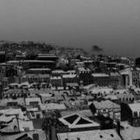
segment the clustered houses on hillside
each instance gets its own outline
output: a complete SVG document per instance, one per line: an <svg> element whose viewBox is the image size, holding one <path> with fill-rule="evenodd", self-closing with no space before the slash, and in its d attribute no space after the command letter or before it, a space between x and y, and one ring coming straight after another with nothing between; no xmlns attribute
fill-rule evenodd
<svg viewBox="0 0 140 140"><path fill-rule="evenodd" d="M134 65L134 61L132 59L125 57L119 57L98 55L90 57L81 49L54 47L50 45L46 45L45 43L24 42L18 43L8 42L10 43L1 42L0 51L0 101L0 140L94 140L102 139L111 140L131 140L140 139L140 90L140 69Z"/></svg>

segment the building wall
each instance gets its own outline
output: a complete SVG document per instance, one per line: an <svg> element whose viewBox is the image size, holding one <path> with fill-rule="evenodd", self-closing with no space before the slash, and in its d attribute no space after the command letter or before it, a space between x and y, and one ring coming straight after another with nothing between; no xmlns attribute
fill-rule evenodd
<svg viewBox="0 0 140 140"><path fill-rule="evenodd" d="M81 72L79 75L79 82L82 81L83 81L83 85L86 85L94 83L93 82L93 77L91 73L92 72Z"/></svg>
<svg viewBox="0 0 140 140"><path fill-rule="evenodd" d="M63 78L63 85L66 86L68 82L69 83L78 83L78 78L76 77L72 78Z"/></svg>
<svg viewBox="0 0 140 140"><path fill-rule="evenodd" d="M38 83L44 82L49 83L50 81L49 75L45 76L45 75L38 76L40 75L28 75L30 76L27 75L25 79L23 76L23 80L24 82L26 78L26 82L27 81L30 83L35 83L33 82Z"/></svg>
<svg viewBox="0 0 140 140"><path fill-rule="evenodd" d="M114 120L121 120L121 112L120 108L111 108L113 109L109 108L111 109L105 108L107 109L101 109L97 110L97 113L103 115L103 116L107 116Z"/></svg>
<svg viewBox="0 0 140 140"><path fill-rule="evenodd" d="M123 79L121 75L119 76L109 76L111 75L104 77L93 77L93 83L100 86L110 86L116 88L120 86L123 86Z"/></svg>
<svg viewBox="0 0 140 140"><path fill-rule="evenodd" d="M93 77L93 83L99 86L109 86L110 80L110 78L108 77Z"/></svg>
<svg viewBox="0 0 140 140"><path fill-rule="evenodd" d="M51 78L50 81L52 87L62 87L63 85L63 81L61 77L58 78L58 77L54 78Z"/></svg>
<svg viewBox="0 0 140 140"><path fill-rule="evenodd" d="M133 71L132 72L132 84L137 87L140 87L140 72L135 70Z"/></svg>

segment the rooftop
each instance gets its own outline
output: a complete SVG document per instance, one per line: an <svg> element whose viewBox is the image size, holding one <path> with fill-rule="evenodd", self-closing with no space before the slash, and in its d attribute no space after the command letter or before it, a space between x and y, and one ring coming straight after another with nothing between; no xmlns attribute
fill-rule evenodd
<svg viewBox="0 0 140 140"><path fill-rule="evenodd" d="M95 127L99 127L100 125L98 123L91 120L86 117L81 116L79 113L74 113L72 114L71 114L64 116L63 117L59 119L62 123L66 125L70 128L84 128Z"/></svg>
<svg viewBox="0 0 140 140"><path fill-rule="evenodd" d="M106 101L99 101L101 102L95 101L93 103L97 109L106 109L106 108L110 109L113 108L111 109L116 108L120 108L120 105L117 104L109 100L104 100Z"/></svg>
<svg viewBox="0 0 140 140"><path fill-rule="evenodd" d="M92 76L95 77L109 77L109 75L104 73L93 73Z"/></svg>
<svg viewBox="0 0 140 140"><path fill-rule="evenodd" d="M76 77L76 74L67 74L63 75L63 78L72 78Z"/></svg>
<svg viewBox="0 0 140 140"><path fill-rule="evenodd" d="M129 104L130 109L134 112L136 111L137 113L137 111L140 112L140 103L132 103L134 104Z"/></svg>
<svg viewBox="0 0 140 140"><path fill-rule="evenodd" d="M41 71L45 70L43 71L47 70L50 71L48 70L52 70L48 68L32 68L27 70L34 71L40 71L43 70Z"/></svg>
<svg viewBox="0 0 140 140"><path fill-rule="evenodd" d="M63 140L68 139L73 140L71 139L80 140L121 140L121 139L115 130L111 129L107 130L101 130L87 131L75 132L63 133L59 133L57 134L58 138L58 140Z"/></svg>
<svg viewBox="0 0 140 140"><path fill-rule="evenodd" d="M66 106L64 104L52 103L48 103L50 104L46 104L46 110L66 110Z"/></svg>

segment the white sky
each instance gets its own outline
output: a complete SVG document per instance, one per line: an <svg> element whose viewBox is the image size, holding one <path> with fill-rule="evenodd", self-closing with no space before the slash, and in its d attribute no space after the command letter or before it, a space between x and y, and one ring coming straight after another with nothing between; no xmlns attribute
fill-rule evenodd
<svg viewBox="0 0 140 140"><path fill-rule="evenodd" d="M90 50L91 45L98 45L103 48L107 52L111 54L118 53L116 54L126 55L139 56L140 48L140 0L0 0L0 40L13 40L17 41L22 40L32 40L45 41L59 45L81 47Z"/></svg>

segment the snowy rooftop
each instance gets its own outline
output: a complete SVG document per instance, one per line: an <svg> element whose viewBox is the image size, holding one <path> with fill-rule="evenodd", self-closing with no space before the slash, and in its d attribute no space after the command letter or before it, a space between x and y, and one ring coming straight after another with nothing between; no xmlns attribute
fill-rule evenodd
<svg viewBox="0 0 140 140"><path fill-rule="evenodd" d="M121 140L121 139L115 130L111 129L107 130L102 130L86 131L77 132L63 133L59 133L57 134L58 138L58 140L67 140L65 139L74 140Z"/></svg>
<svg viewBox="0 0 140 140"><path fill-rule="evenodd" d="M116 108L120 108L120 105L117 104L109 100L104 100L106 101L99 101L101 102L95 101L93 103L97 109L104 109L109 108L107 109Z"/></svg>
<svg viewBox="0 0 140 140"><path fill-rule="evenodd" d="M67 74L63 75L63 78L72 78L76 77L76 74Z"/></svg>
<svg viewBox="0 0 140 140"><path fill-rule="evenodd" d="M109 77L109 75L104 73L93 73L92 76L95 77Z"/></svg>
<svg viewBox="0 0 140 140"><path fill-rule="evenodd" d="M129 106L134 113L136 110L136 112L140 112L140 103L132 103L134 104L129 104Z"/></svg>

